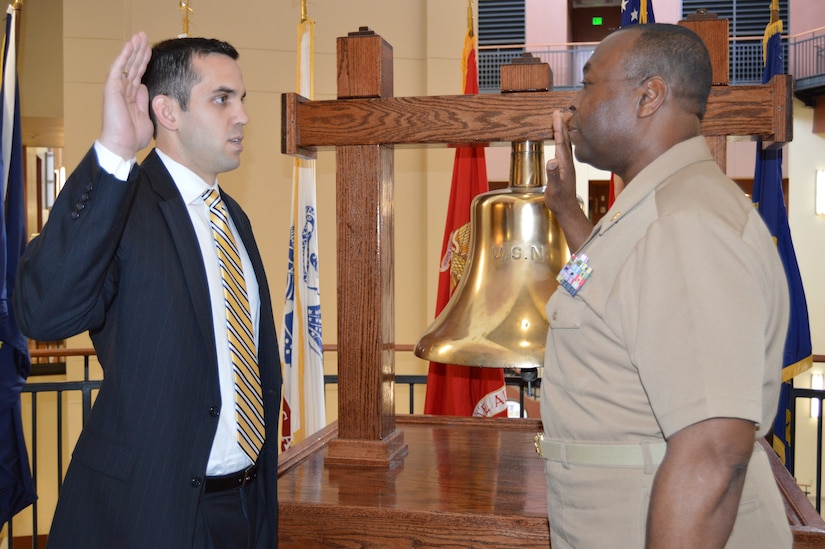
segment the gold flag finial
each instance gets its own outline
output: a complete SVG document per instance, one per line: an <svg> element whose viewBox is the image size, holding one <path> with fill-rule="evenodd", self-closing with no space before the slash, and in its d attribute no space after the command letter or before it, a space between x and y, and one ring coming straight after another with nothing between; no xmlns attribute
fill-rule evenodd
<svg viewBox="0 0 825 549"><path fill-rule="evenodd" d="M468 24L468 34L470 37L474 36L473 8L472 4L472 0L468 0L468 8L467 12Z"/></svg>
<svg viewBox="0 0 825 549"><path fill-rule="evenodd" d="M21 34L21 18L23 6L23 0L16 0L10 5L13 11L18 12L14 20L15 22L15 48L19 47L20 40Z"/></svg>
<svg viewBox="0 0 825 549"><path fill-rule="evenodd" d="M189 37L189 16L193 11L190 5L192 0L179 0L179 9L183 14L183 31L180 37Z"/></svg>
<svg viewBox="0 0 825 549"><path fill-rule="evenodd" d="M763 64L767 63L767 56L768 42L771 37L775 35L783 33L783 24L779 16L779 7L778 0L772 0L770 7L770 21L766 27L763 37Z"/></svg>

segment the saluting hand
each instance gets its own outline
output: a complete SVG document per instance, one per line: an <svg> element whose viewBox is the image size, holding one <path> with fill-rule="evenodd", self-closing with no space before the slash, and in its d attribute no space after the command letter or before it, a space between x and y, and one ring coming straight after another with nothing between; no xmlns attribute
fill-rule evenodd
<svg viewBox="0 0 825 549"><path fill-rule="evenodd" d="M574 205L577 207L576 190L576 180L572 154L572 146L570 142L567 128L560 112L556 109L553 113L553 131L555 146L555 157L547 161L546 165L547 179L547 186L545 192L545 203L552 212L561 211Z"/></svg>
<svg viewBox="0 0 825 549"><path fill-rule="evenodd" d="M555 145L555 156L546 162L547 183L544 196L545 204L559 221L571 251L577 250L584 242L592 229L592 224L579 205L576 192L576 178L573 157L572 147L565 122L561 113L556 109L553 113L553 130Z"/></svg>
<svg viewBox="0 0 825 549"><path fill-rule="evenodd" d="M153 126L149 116L148 91L141 81L151 55L151 50L145 33L139 32L124 44L122 51L111 65L104 88L103 113L103 123L99 140L101 144L114 153L127 160L133 158L138 151L149 145L153 135Z"/></svg>

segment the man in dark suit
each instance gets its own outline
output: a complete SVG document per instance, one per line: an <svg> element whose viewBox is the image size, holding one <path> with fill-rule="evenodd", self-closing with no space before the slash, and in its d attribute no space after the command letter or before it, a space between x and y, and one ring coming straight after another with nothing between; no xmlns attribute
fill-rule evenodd
<svg viewBox="0 0 825 549"><path fill-rule="evenodd" d="M238 167L247 115L243 104L245 88L235 49L223 41L195 38L171 39L149 48L145 34L133 35L111 66L104 89L103 124L99 138L65 184L41 234L33 240L20 264L14 300L21 328L31 338L57 341L88 329L105 375L92 412L77 442L60 496L48 542L50 548L271 548L277 546L277 429L281 390L281 372L269 288L249 220L237 203L221 191L242 273L250 335L246 346L260 381L252 384L259 430L243 445L238 441L241 421L236 416L236 359L239 343L228 329L222 273L226 261L212 239L207 191L218 190L217 175ZM156 147L138 167L134 157L154 136Z"/></svg>

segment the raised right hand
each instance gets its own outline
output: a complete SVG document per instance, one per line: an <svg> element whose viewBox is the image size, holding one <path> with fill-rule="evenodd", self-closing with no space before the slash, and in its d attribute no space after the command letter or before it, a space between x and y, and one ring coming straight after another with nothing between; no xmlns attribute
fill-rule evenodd
<svg viewBox="0 0 825 549"><path fill-rule="evenodd" d="M151 50L145 33L139 32L124 44L122 51L111 65L104 88L103 111L103 121L101 133L98 139L100 143L112 152L127 160L135 157L136 153L149 145L153 135L153 126L149 116L148 91L141 81L151 55Z"/></svg>
<svg viewBox="0 0 825 549"><path fill-rule="evenodd" d="M583 211L578 201L576 191L576 177L573 159L572 145L570 141L567 128L561 113L557 109L553 114L553 129L555 145L555 156L546 162L547 183L544 196L545 204L557 219L564 233L571 252L577 250L584 242L592 230L592 224Z"/></svg>

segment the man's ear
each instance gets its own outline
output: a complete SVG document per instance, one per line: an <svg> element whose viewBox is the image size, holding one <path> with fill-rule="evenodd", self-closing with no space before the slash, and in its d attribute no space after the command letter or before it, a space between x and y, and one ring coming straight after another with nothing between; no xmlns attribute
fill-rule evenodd
<svg viewBox="0 0 825 549"><path fill-rule="evenodd" d="M659 76L654 76L644 81L640 86L641 92L639 99L639 116L643 118L650 116L656 112L664 103L667 97L669 89L667 83Z"/></svg>
<svg viewBox="0 0 825 549"><path fill-rule="evenodd" d="M178 105L176 101L166 95L159 94L154 97L151 104L153 110L158 124L168 130L175 131L177 128L176 114L178 109Z"/></svg>

